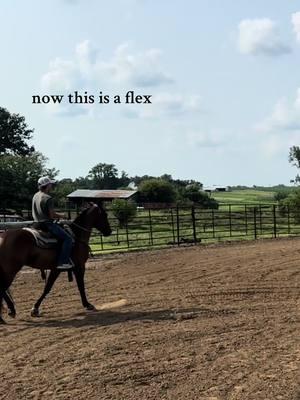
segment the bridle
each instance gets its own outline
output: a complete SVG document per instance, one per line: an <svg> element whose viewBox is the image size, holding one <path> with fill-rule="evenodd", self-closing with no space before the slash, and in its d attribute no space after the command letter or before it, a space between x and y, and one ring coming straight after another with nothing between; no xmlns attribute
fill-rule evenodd
<svg viewBox="0 0 300 400"><path fill-rule="evenodd" d="M72 227L72 225L80 229L81 230L90 234L92 233L93 227L92 229L88 229L74 222L72 222L71 225ZM99 209L99 213L101 213L102 210L96 204L92 203L91 202L91 206L88 211L89 212L91 212L94 208L98 208ZM86 245L90 248L88 242L86 242L77 238L76 237L77 241L78 241L85 244Z"/></svg>
<svg viewBox="0 0 300 400"><path fill-rule="evenodd" d="M91 233L92 231L92 229L87 229L78 224L74 222L72 222L71 225L73 225L78 228L85 232Z"/></svg>

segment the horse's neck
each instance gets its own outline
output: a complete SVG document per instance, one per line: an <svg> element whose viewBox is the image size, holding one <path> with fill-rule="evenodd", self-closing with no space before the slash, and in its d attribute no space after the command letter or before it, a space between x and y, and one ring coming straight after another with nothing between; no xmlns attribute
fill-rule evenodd
<svg viewBox="0 0 300 400"><path fill-rule="evenodd" d="M90 237L92 229L92 223L91 219L87 213L86 215L76 218L73 223L73 229L75 236L79 241L83 241L87 243L89 242Z"/></svg>

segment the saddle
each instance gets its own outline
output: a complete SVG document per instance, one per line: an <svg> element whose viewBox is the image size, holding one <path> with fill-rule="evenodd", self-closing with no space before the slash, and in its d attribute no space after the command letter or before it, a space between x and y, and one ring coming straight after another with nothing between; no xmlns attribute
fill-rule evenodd
<svg viewBox="0 0 300 400"><path fill-rule="evenodd" d="M22 229L25 230L31 233L34 238L36 242L36 244L39 248L48 249L52 249L56 248L58 244L58 240L49 232L42 231L35 228L26 228L28 227Z"/></svg>
<svg viewBox="0 0 300 400"><path fill-rule="evenodd" d="M45 230L42 224L36 224L31 227L26 227L22 228L22 229L27 231L32 234L36 242L37 247L44 249L56 249L61 242L51 233ZM61 224L62 227L70 234L74 241L74 235L69 225Z"/></svg>

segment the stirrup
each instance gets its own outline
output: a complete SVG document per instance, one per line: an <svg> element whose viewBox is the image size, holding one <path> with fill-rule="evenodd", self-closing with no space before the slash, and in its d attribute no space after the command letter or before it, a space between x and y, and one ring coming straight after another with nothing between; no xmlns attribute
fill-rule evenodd
<svg viewBox="0 0 300 400"><path fill-rule="evenodd" d="M62 264L57 266L56 268L59 270L71 270L73 267L73 265L68 263L69 264Z"/></svg>

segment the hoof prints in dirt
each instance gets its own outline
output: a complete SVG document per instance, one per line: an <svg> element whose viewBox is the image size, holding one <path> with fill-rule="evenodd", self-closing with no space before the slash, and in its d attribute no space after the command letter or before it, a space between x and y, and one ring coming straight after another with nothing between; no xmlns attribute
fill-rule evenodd
<svg viewBox="0 0 300 400"><path fill-rule="evenodd" d="M87 292L93 304L108 304L108 308L89 314L81 310L76 286L59 279L53 293L46 300L41 320L32 320L28 313L40 293L42 285L35 274L20 274L14 286L14 294L18 307L18 318L0 330L0 337L2 348L0 371L2 390L8 400L28 399L37 398L62 400L70 398L145 400L169 399L186 400L206 400L210 399L253 400L280 399L299 400L298 367L300 363L299 340L299 297L300 277L297 259L300 240L278 240L244 246L234 245L209 248L196 248L118 256L112 267L111 260L100 260L91 264L86 273ZM128 300L123 309L110 308L116 297ZM284 257L284 268L277 262Z"/></svg>

